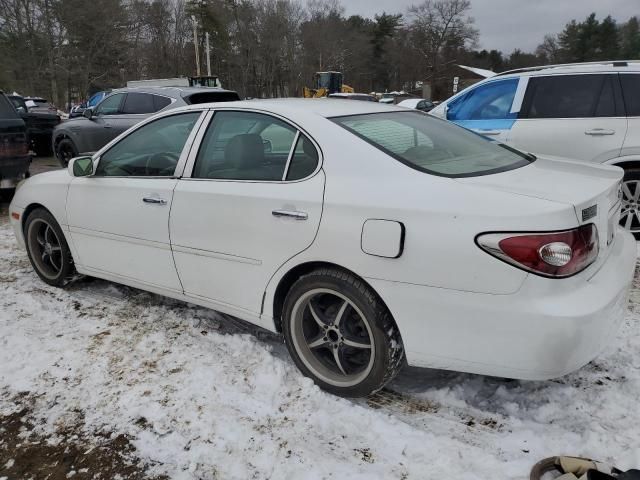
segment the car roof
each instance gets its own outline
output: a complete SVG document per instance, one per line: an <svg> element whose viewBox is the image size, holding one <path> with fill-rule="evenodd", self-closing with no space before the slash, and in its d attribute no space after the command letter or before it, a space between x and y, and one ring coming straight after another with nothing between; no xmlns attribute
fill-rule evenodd
<svg viewBox="0 0 640 480"><path fill-rule="evenodd" d="M494 79L537 75L544 74L573 74L590 73L611 72L615 73L622 72L640 72L640 61L625 60L619 61L584 62L580 63L549 65L545 65L511 70L499 73L492 77L486 78L485 83Z"/></svg>
<svg viewBox="0 0 640 480"><path fill-rule="evenodd" d="M139 87L125 87L113 90L108 93L122 93L133 92L153 94L157 94L167 96L174 98L179 98L190 95L194 93L209 92L233 92L233 91L217 87L186 87L164 86L148 86L150 87L141 86Z"/></svg>
<svg viewBox="0 0 640 480"><path fill-rule="evenodd" d="M396 105L407 107L413 107L417 106L420 102L424 101L426 99L418 98L410 98L412 99L407 99L400 102Z"/></svg>
<svg viewBox="0 0 640 480"><path fill-rule="evenodd" d="M202 103L189 106L185 109L218 108L230 109L235 108L263 110L285 116L306 113L310 113L327 118L354 115L399 111L405 112L406 108L372 102L355 102L351 100L336 98L332 99L324 98L307 99L301 98L279 98L277 99L267 99L245 100L229 102Z"/></svg>

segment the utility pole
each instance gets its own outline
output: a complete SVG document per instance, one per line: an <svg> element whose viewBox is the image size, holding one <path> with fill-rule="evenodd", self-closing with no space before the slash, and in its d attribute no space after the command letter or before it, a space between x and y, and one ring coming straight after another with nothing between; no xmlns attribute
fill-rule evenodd
<svg viewBox="0 0 640 480"><path fill-rule="evenodd" d="M193 31L193 38L195 51L196 63L196 68L197 76L200 77L201 75L200 63L199 50L198 40L197 27L197 21L195 15L192 15Z"/></svg>
<svg viewBox="0 0 640 480"><path fill-rule="evenodd" d="M205 35L206 60L207 70L207 76L211 76L210 52L210 37L208 32L206 32Z"/></svg>

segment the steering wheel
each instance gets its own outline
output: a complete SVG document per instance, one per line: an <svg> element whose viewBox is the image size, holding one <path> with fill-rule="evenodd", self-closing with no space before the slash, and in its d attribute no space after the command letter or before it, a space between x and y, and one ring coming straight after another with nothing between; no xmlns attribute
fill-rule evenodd
<svg viewBox="0 0 640 480"><path fill-rule="evenodd" d="M173 152L158 152L160 153L153 154L148 157L145 164L145 173L149 176L160 176L169 174L168 169L172 175L178 162L178 155Z"/></svg>

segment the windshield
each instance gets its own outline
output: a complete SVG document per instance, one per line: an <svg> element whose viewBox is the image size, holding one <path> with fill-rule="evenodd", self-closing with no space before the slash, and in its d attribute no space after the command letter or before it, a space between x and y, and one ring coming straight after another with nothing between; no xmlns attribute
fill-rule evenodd
<svg viewBox="0 0 640 480"><path fill-rule="evenodd" d="M18 116L16 111L14 107L7 98L0 91L0 119L12 118L17 118Z"/></svg>
<svg viewBox="0 0 640 480"><path fill-rule="evenodd" d="M410 167L432 174L451 177L463 177L483 175L514 169L529 164L535 157L522 153L462 128L420 112L410 111L368 114L333 118L332 120L354 134Z"/></svg>

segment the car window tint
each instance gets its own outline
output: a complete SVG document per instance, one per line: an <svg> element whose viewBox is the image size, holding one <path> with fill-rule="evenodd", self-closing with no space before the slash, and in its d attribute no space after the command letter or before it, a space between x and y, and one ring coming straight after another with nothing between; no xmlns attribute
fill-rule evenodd
<svg viewBox="0 0 640 480"><path fill-rule="evenodd" d="M517 114L510 112L517 88L518 83L518 79L506 79L508 80L495 81L479 86L470 91L466 94L451 102L447 111L447 119L454 121L473 120L505 119L516 118Z"/></svg>
<svg viewBox="0 0 640 480"><path fill-rule="evenodd" d="M158 95L153 95L154 107L154 111L157 111L161 110L167 106L171 103L171 99L170 98Z"/></svg>
<svg viewBox="0 0 640 480"><path fill-rule="evenodd" d="M616 115L616 103L613 82L615 77L611 76L607 76L602 85L601 90L594 113L594 116L599 117L611 117Z"/></svg>
<svg viewBox="0 0 640 480"><path fill-rule="evenodd" d="M14 107L4 95L0 93L0 118L14 118L19 117Z"/></svg>
<svg viewBox="0 0 640 480"><path fill-rule="evenodd" d="M509 170L529 164L534 158L464 129L417 111L368 114L336 118L332 120L351 132L399 161L424 172L445 176L457 177L481 175Z"/></svg>
<svg viewBox="0 0 640 480"><path fill-rule="evenodd" d="M270 115L248 112L217 112L202 141L192 176L196 178L273 181L282 179L287 160L295 137L296 130L284 122Z"/></svg>
<svg viewBox="0 0 640 480"><path fill-rule="evenodd" d="M190 112L161 118L143 126L121 140L101 156L96 171L96 176L172 176L188 137L201 112Z"/></svg>
<svg viewBox="0 0 640 480"><path fill-rule="evenodd" d="M107 97L99 104L96 109L96 114L101 115L111 115L119 113L120 104L125 94L114 94Z"/></svg>
<svg viewBox="0 0 640 480"><path fill-rule="evenodd" d="M128 93L124 103L122 113L127 114L143 114L152 113L156 111L154 104L154 95L143 93Z"/></svg>
<svg viewBox="0 0 640 480"><path fill-rule="evenodd" d="M620 76L623 92L625 108L628 116L640 116L640 74L621 74Z"/></svg>
<svg viewBox="0 0 640 480"><path fill-rule="evenodd" d="M95 94L91 97L87 103L87 106L92 107L98 104L101 99L105 97L103 92L100 92Z"/></svg>
<svg viewBox="0 0 640 480"><path fill-rule="evenodd" d="M317 150L313 144L305 135L301 134L296 145L287 174L286 180L300 180L312 174L316 169L319 159Z"/></svg>
<svg viewBox="0 0 640 480"><path fill-rule="evenodd" d="M524 110L528 118L582 118L594 116L606 75L559 75L555 76L536 77L530 78L524 101Z"/></svg>

